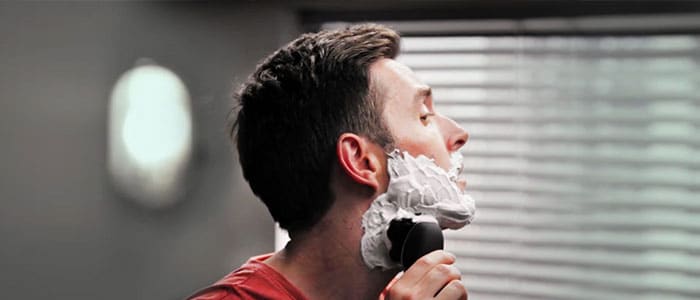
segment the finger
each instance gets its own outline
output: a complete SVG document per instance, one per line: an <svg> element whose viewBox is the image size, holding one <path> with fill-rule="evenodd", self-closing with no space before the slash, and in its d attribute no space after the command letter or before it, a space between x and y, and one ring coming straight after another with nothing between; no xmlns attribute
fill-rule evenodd
<svg viewBox="0 0 700 300"><path fill-rule="evenodd" d="M453 280L448 284L436 295L435 299L442 300L454 300L458 299L463 300L468 300L468 293L466 288L460 280Z"/></svg>
<svg viewBox="0 0 700 300"><path fill-rule="evenodd" d="M454 265L438 264L431 269L416 285L420 286L421 298L432 298L452 281L461 279L461 272Z"/></svg>
<svg viewBox="0 0 700 300"><path fill-rule="evenodd" d="M455 260L455 256L443 250L437 250L425 255L419 259L408 269L397 283L398 284L405 284L411 286L413 286L435 266L439 264L452 264Z"/></svg>

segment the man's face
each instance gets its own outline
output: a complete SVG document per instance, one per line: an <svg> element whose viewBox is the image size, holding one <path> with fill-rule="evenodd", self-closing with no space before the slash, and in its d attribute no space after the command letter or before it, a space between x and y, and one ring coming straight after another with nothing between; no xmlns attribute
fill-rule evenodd
<svg viewBox="0 0 700 300"><path fill-rule="evenodd" d="M433 100L430 87L420 81L414 73L406 66L392 59L381 59L371 65L370 72L379 96L383 98L385 107L382 116L394 138L395 147L402 151L406 151L413 156L424 155L435 160L436 164L447 171L450 166L450 154L458 150L468 141L468 133L451 119L436 112L433 106Z"/></svg>
<svg viewBox="0 0 700 300"><path fill-rule="evenodd" d="M387 160L387 176L379 176L389 180L381 183L378 190L381 194L376 197L362 217L363 235L361 241L362 258L369 268L391 269L401 265L389 255L392 242L388 240L388 232L392 220L408 218L412 220L417 216L430 218L443 228L458 229L470 223L476 210L474 200L464 193L465 182L454 178L450 171L452 163L449 157L468 141L468 133L453 121L435 111L430 88L419 80L409 68L391 59L383 59L371 64L370 73L376 94L384 104L383 118L394 139L394 147L398 149L390 154Z"/></svg>

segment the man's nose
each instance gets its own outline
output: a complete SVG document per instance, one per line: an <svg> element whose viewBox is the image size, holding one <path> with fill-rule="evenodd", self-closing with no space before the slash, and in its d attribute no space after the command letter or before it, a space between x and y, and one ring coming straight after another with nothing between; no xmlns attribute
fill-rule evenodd
<svg viewBox="0 0 700 300"><path fill-rule="evenodd" d="M451 152L457 151L463 146L467 143L469 136L468 132L452 119L441 115L440 118L440 125L442 133L448 149Z"/></svg>

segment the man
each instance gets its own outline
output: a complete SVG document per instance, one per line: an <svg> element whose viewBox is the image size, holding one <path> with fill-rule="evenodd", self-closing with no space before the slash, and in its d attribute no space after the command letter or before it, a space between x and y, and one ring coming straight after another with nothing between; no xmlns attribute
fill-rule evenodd
<svg viewBox="0 0 700 300"><path fill-rule="evenodd" d="M425 156L445 171L450 168L450 156L468 141L468 134L452 120L434 111L431 90L416 77L409 68L394 60L399 50L399 35L390 29L379 25L365 24L344 29L304 35L267 57L243 86L237 96L240 107L231 133L237 144L244 176L254 192L266 205L275 221L288 231L291 239L284 249L274 254L255 257L214 285L195 294L191 299L377 299L381 295L387 299L467 299L467 294L453 255L439 249L422 257L397 278L398 268L370 268L361 254L361 241L364 231L362 224L363 216L377 198L386 192L393 178L388 169L390 151L397 149L409 156Z"/></svg>

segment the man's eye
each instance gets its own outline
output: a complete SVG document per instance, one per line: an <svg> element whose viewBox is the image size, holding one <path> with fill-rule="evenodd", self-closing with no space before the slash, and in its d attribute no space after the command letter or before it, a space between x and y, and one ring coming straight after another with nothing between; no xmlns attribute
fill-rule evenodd
<svg viewBox="0 0 700 300"><path fill-rule="evenodd" d="M426 124L430 121L429 118L435 115L433 114L435 113L423 113L425 114L421 114L420 119L424 124Z"/></svg>

